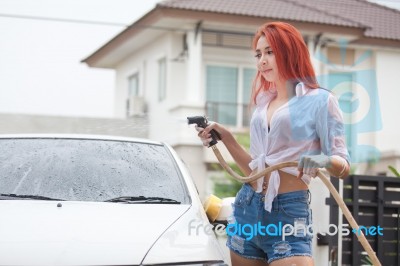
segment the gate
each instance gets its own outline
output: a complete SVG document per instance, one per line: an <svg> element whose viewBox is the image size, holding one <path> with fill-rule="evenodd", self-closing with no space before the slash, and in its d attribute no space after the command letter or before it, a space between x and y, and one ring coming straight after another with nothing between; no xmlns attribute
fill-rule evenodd
<svg viewBox="0 0 400 266"><path fill-rule="evenodd" d="M343 198L347 206L363 232L371 246L376 253L382 265L389 266L396 266L400 265L400 229L400 178L396 178L381 176L373 176L351 175L343 181ZM330 237L328 241L331 260L331 265L355 266L360 265L368 265L367 254L357 239L356 234L352 232L350 225L349 225L350 235L342 237L342 263L337 263L338 236L336 235ZM339 207L332 196L326 200L326 204L330 206L330 224L338 224L338 213ZM332 177L331 181L337 190L339 186L339 179ZM368 232L370 227L383 228L380 235L377 230ZM349 223L343 215L343 224Z"/></svg>

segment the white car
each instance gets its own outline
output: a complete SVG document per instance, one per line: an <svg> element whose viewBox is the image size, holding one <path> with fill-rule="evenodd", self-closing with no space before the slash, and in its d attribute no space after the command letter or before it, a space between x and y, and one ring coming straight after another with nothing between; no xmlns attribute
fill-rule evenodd
<svg viewBox="0 0 400 266"><path fill-rule="evenodd" d="M171 147L164 143L138 139L98 136L54 135L2 135L0 139L0 265L215 265L224 265L224 255L212 231L206 230L210 225L192 180L185 166Z"/></svg>

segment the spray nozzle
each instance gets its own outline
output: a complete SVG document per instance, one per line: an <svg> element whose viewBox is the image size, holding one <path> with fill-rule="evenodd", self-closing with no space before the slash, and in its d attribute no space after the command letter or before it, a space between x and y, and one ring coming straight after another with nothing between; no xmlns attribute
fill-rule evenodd
<svg viewBox="0 0 400 266"><path fill-rule="evenodd" d="M189 126L191 124L197 124L198 127L206 128L208 125L208 121L206 117L204 116L192 116L187 118ZM212 139L213 140L209 143L209 147L214 146L221 138L220 134L215 130L213 128L210 132Z"/></svg>

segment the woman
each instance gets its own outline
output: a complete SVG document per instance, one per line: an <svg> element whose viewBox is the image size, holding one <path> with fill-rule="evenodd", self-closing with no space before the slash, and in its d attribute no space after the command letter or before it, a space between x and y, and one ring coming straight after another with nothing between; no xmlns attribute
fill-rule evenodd
<svg viewBox="0 0 400 266"><path fill-rule="evenodd" d="M240 234L229 234L227 244L231 251L231 260L233 265L268 265L272 266L289 265L314 265L312 257L312 234L303 229L312 223L308 187L311 177L315 177L318 168L326 168L332 176L343 178L349 174L349 158L345 143L343 121L337 101L332 93L319 87L311 64L309 52L299 31L289 24L281 22L273 22L262 25L255 34L253 44L257 65L257 74L253 83L252 102L255 106L250 125L250 155L241 147L227 129L218 123L212 123L206 128L197 128L199 135L206 147L211 140L210 130L214 129L220 133L222 141L244 174L249 175L254 171L262 171L265 166L287 161L299 161L298 168L287 168L274 172L250 184L244 184L236 197L234 208L234 220L230 223L254 225L258 223L264 226L271 225L291 225L300 229L293 232L284 226L285 237L269 230L250 239Z"/></svg>

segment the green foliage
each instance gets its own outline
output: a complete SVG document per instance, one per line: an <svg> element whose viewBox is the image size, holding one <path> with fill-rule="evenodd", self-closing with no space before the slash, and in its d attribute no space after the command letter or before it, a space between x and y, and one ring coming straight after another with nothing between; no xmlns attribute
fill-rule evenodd
<svg viewBox="0 0 400 266"><path fill-rule="evenodd" d="M232 177L223 169L217 163L211 166L214 170L223 171L223 178L211 177L214 181L214 195L220 198L230 197L234 197L240 189L243 183L237 181ZM250 146L250 139L248 134L237 134L235 136L238 143L242 145L247 151ZM236 164L230 163L229 165L234 171L244 177L244 175Z"/></svg>
<svg viewBox="0 0 400 266"><path fill-rule="evenodd" d="M351 165L350 168L350 173L348 174L353 175L356 173L357 167L353 165Z"/></svg>
<svg viewBox="0 0 400 266"><path fill-rule="evenodd" d="M240 189L242 185L243 184L239 182L232 178L228 173L224 171L223 178L219 178L217 182L217 180L215 177L214 182L214 195L215 195L220 198L231 197L237 196L236 195L236 194ZM237 165L233 164L229 164L232 169L236 172L241 174L242 175L240 170L234 168L238 168Z"/></svg>
<svg viewBox="0 0 400 266"><path fill-rule="evenodd" d="M240 144L248 150L250 146L250 138L248 134L243 134L243 133L241 134L237 134L235 135L236 139L238 142Z"/></svg>
<svg viewBox="0 0 400 266"><path fill-rule="evenodd" d="M392 166L389 165L388 167L391 172L397 177L400 177L400 175L398 171Z"/></svg>

